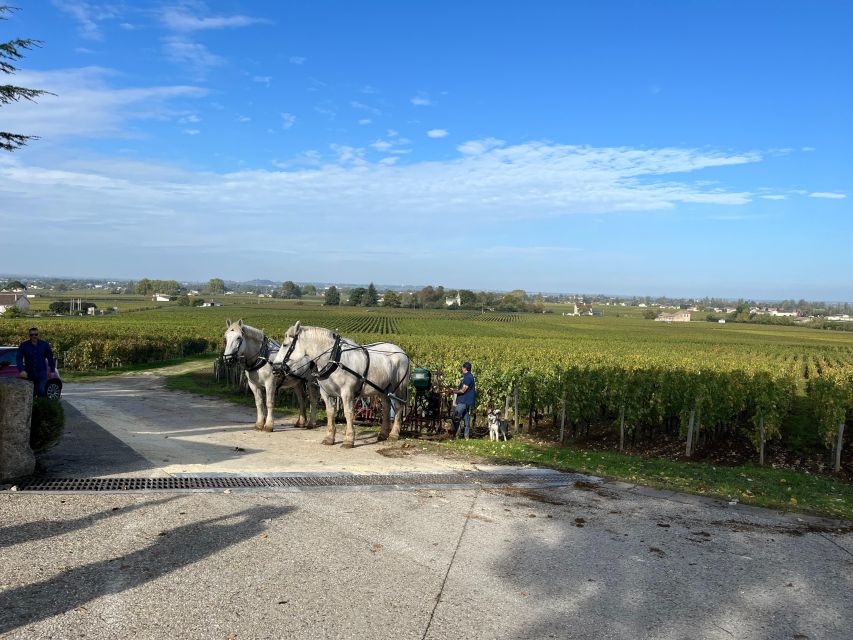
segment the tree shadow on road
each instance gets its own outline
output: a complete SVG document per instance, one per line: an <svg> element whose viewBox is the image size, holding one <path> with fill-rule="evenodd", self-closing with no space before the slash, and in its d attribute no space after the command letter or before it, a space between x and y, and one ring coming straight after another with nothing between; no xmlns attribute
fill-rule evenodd
<svg viewBox="0 0 853 640"><path fill-rule="evenodd" d="M263 506L178 527L161 533L154 544L122 556L81 566L44 581L6 590L0 596L0 636L25 625L35 623L77 608L99 597L123 592L205 559L231 546L259 535L265 530L264 521L281 517L293 511L293 507L279 507Z"/></svg>

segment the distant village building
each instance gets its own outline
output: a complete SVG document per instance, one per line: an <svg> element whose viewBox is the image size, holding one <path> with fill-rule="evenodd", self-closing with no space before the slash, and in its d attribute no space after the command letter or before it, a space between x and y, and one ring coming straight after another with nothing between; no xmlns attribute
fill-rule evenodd
<svg viewBox="0 0 853 640"><path fill-rule="evenodd" d="M20 311L27 312L30 308L30 303L25 294L17 292L10 293L0 293L0 314L6 313L6 310L14 306L22 310Z"/></svg>
<svg viewBox="0 0 853 640"><path fill-rule="evenodd" d="M167 296L163 294L156 293L152 295L152 301L159 302L169 302L170 300L169 296Z"/></svg>
<svg viewBox="0 0 853 640"><path fill-rule="evenodd" d="M660 313L655 319L655 321L670 322L691 322L691 313L687 311L679 311L674 313Z"/></svg>
<svg viewBox="0 0 853 640"><path fill-rule="evenodd" d="M454 305L459 306L462 304L460 296L458 292L455 296L447 296L445 300L445 304L449 307Z"/></svg>
<svg viewBox="0 0 853 640"><path fill-rule="evenodd" d="M224 305L220 302L214 301L204 301L202 305L200 306L205 307L221 307Z"/></svg>

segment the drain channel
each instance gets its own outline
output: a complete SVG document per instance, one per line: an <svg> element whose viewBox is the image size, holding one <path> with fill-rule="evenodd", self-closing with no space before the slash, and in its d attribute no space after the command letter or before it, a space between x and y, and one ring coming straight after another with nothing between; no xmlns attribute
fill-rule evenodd
<svg viewBox="0 0 853 640"><path fill-rule="evenodd" d="M220 489L273 489L296 488L389 486L507 484L550 484L571 482L574 474L517 474L484 473L466 474L453 473L425 474L362 475L310 475L288 476L199 476L92 478L33 478L18 485L18 491L60 492L176 491L211 490Z"/></svg>

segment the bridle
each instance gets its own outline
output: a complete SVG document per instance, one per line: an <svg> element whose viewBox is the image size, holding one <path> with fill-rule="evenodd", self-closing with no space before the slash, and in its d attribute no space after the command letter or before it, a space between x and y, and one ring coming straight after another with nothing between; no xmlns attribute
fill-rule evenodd
<svg viewBox="0 0 853 640"><path fill-rule="evenodd" d="M229 366L239 363L243 366L244 370L248 372L256 371L269 362L270 348L270 340L265 334L261 345L251 364L248 364L248 358L240 352L243 350L244 342L242 335L237 337L237 347L230 353L223 353L223 361Z"/></svg>

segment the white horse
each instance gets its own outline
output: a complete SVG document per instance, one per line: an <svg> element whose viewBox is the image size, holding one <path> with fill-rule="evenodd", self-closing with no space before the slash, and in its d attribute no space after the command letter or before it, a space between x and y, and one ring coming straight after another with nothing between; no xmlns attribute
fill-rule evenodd
<svg viewBox="0 0 853 640"><path fill-rule="evenodd" d="M273 409L277 390L281 388L289 388L293 390L299 404L299 416L295 426L315 427L318 401L318 389L306 376L283 376L274 372L270 360L279 345L265 336L263 331L245 324L240 319L236 323L226 320L227 329L224 336L224 347L223 358L227 364L240 363L244 366L250 388L254 396L257 411L256 430L273 431L274 419ZM310 410L310 417L306 415L306 394L309 398ZM262 389L266 396L266 415L264 415L264 405Z"/></svg>
<svg viewBox="0 0 853 640"><path fill-rule="evenodd" d="M273 360L274 367L286 373L302 375L309 370L319 383L321 396L326 404L327 432L322 444L331 445L335 443L335 413L331 397L341 397L347 424L343 445L345 449L354 445L353 404L360 395L380 397L383 401L382 424L378 440L399 438L403 409L407 396L409 380L409 358L399 346L386 342L361 346L324 328L303 326L298 322L287 330L281 348ZM393 429L390 429L390 412L392 402L394 409Z"/></svg>

